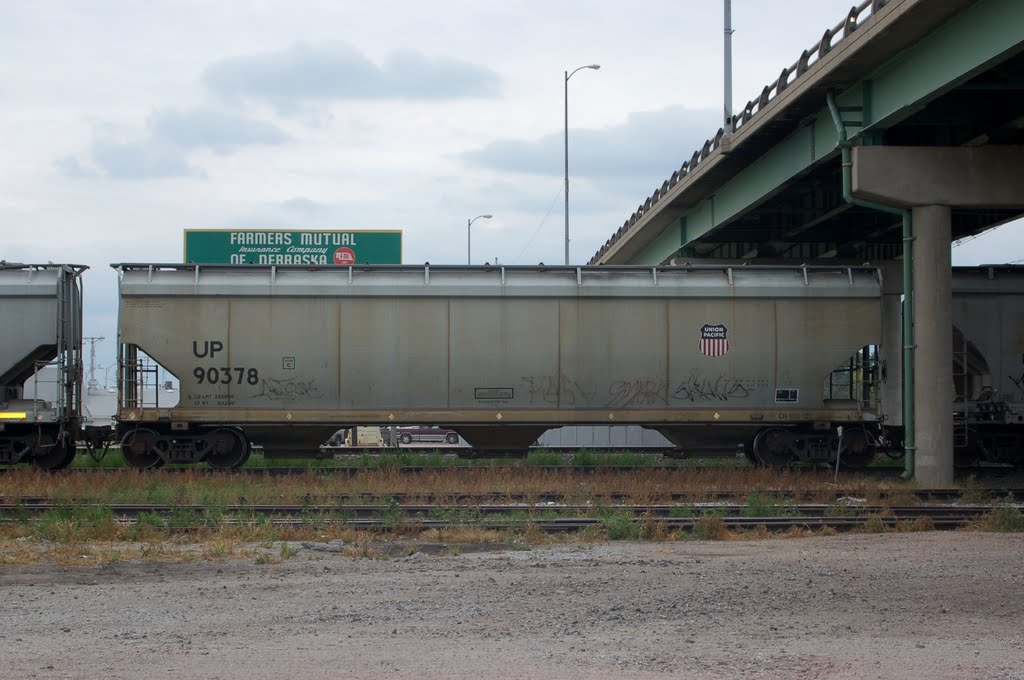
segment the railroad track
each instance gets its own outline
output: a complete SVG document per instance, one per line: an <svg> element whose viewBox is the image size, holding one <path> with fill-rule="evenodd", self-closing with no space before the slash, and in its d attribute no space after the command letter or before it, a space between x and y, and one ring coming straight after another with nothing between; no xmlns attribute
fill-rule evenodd
<svg viewBox="0 0 1024 680"><path fill-rule="evenodd" d="M383 494L359 493L331 493L305 497L300 507L334 508L365 505L395 504L412 506L421 505L463 507L476 507L513 504L539 507L566 503L571 494L556 491L522 492L491 491L476 493L391 492ZM696 505L694 498L707 499L707 503L729 507L746 505L727 501L747 500L756 493L763 502L779 502L795 503L801 500L821 497L822 490L763 489L755 491L721 490L706 492L672 492L655 494L673 507L682 504ZM923 503L960 501L964 494L964 489L955 488L922 490L921 489L875 489L872 494L880 499L909 496ZM69 506L41 496L6 496L0 493L0 512L18 508L35 508L52 509ZM577 504L583 507L591 507L596 504L624 504L638 497L637 493L621 491L587 493L586 502ZM1024 488L1004 488L1000 489L971 490L972 498L998 499L1008 502L1024 502ZM863 490L836 488L830 494L836 502L844 502L852 507L858 507ZM106 507L133 507L129 504L103 505ZM231 507L261 507L265 506L240 505ZM814 504L804 503L801 507L810 507ZM175 507L202 507L180 505Z"/></svg>
<svg viewBox="0 0 1024 680"><path fill-rule="evenodd" d="M473 463L446 465L335 465L271 467L267 466L232 469L216 469L204 466L163 467L158 470L135 470L125 467L75 467L62 470L52 474L97 474L123 472L143 474L163 473L174 474L227 475L282 477L307 475L319 476L342 475L352 476L368 472L391 471L412 475L434 472L447 472L501 470L527 470L547 473L564 472L587 474L607 472L643 472L719 470L755 470L752 466L741 463L724 466L721 462L705 467L673 461L638 465L602 463L591 465L580 465L569 463L561 465L534 465L520 461L482 463L478 461ZM972 477L987 479L1013 476L1019 471L1012 467L984 467L957 470L954 475L961 480ZM903 467L877 467L854 470L840 470L840 479L847 479L852 476L898 479L903 472ZM787 472L804 475L833 476L832 470L824 467L812 468L789 468ZM14 474L34 467L0 467L0 474Z"/></svg>
<svg viewBox="0 0 1024 680"><path fill-rule="evenodd" d="M507 530L529 526L552 532L575 531L604 525L610 516L627 516L635 523L656 522L665 529L691 531L708 517L717 516L728 529L747 530L763 526L770 531L784 531L794 527L848 529L870 524L889 527L926 518L933 529L959 528L1004 505L913 505L907 506L800 504L776 505L769 516L749 516L749 507L730 503L611 505L556 503L498 503L474 505L403 504L303 505L253 504L223 506L144 504L60 504L49 502L28 502L24 499L17 503L0 503L0 523L39 522L49 513L62 513L70 517L79 512L108 511L117 525L130 526L145 523L148 528L174 530L207 529L260 522L280 526L330 525L363 530L387 530L399 527L425 529L473 526L480 529Z"/></svg>

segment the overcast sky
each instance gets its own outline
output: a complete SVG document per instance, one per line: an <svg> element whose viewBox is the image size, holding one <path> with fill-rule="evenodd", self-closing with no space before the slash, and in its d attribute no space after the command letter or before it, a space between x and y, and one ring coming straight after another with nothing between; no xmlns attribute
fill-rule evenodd
<svg viewBox="0 0 1024 680"><path fill-rule="evenodd" d="M525 264L563 261L563 72L596 62L602 69L579 71L569 83L572 262L583 264L657 186L717 129L722 99L722 4L720 0L522 0L512 3L447 0L428 2L304 0L221 3L203 1L55 0L48 2L0 2L0 221L4 234L0 260L87 263L87 334L114 337L115 281L109 262L180 262L184 228L402 229L405 263L465 263L467 219L488 212L495 217L473 223L473 260ZM735 102L744 103L845 16L852 0L733 0ZM1022 240L1004 228L953 250L955 264L975 264L1024 258ZM100 351L112 357L112 341Z"/></svg>

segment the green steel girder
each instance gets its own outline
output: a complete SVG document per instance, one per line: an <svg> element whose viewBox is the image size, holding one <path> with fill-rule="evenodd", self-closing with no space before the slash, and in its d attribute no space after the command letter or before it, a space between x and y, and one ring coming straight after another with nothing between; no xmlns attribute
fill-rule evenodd
<svg viewBox="0 0 1024 680"><path fill-rule="evenodd" d="M819 257L854 252L858 255L899 253L899 224L861 209L840 210L838 137L823 96L819 109L796 123L757 158L734 158L736 169L717 184L699 191L688 202L685 187L673 209L677 216L618 259L610 256L606 263L658 264L676 257L742 257L761 252L772 256ZM955 145L974 143L1020 143L1024 130L1024 29L1024 3L1020 0L978 0L899 52L885 63L835 86L849 137L863 144L885 143ZM1004 211L955 211L954 238L959 238L1013 218L1015 214Z"/></svg>

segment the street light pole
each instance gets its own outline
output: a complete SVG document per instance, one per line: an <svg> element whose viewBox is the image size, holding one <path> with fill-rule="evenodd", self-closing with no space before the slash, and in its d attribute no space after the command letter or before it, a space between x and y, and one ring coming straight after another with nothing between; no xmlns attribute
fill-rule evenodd
<svg viewBox="0 0 1024 680"><path fill-rule="evenodd" d="M596 70L600 69L600 65L596 64L592 64L579 67L571 72L565 71L564 90L564 109L565 121L564 150L565 174L565 265L569 265L569 183L568 160L568 80L578 71L584 69L589 69Z"/></svg>
<svg viewBox="0 0 1024 680"><path fill-rule="evenodd" d="M490 219L494 216L490 214L484 214L467 220L467 265L471 265L471 225L478 219Z"/></svg>

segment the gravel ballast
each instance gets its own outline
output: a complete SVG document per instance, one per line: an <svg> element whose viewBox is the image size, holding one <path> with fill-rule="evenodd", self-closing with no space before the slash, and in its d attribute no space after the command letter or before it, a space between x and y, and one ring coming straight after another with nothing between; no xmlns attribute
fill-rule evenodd
<svg viewBox="0 0 1024 680"><path fill-rule="evenodd" d="M354 557L332 544L291 544L297 553L275 547L269 565L253 559L194 562L119 562L97 567L63 566L50 562L0 567L3 615L0 619L0 678L208 678L257 680L265 678L516 678L1024 678L1024 535L960 532L929 532L716 542L700 541L541 546L526 550L483 546L400 545L374 553L394 555L388 559Z"/></svg>

